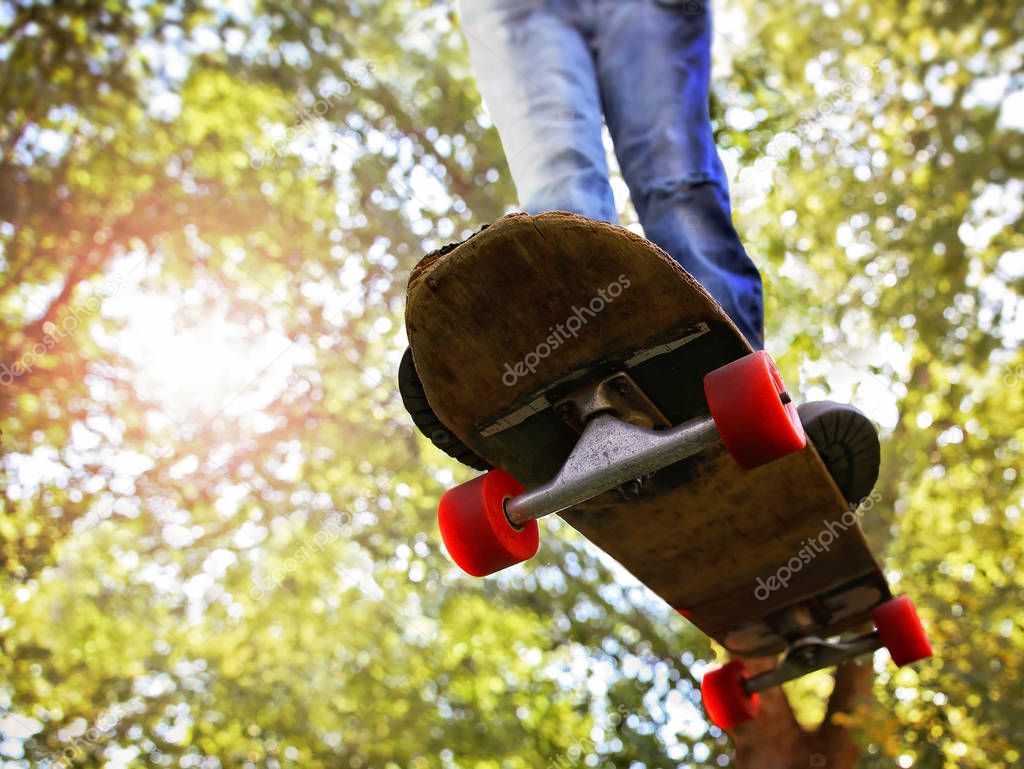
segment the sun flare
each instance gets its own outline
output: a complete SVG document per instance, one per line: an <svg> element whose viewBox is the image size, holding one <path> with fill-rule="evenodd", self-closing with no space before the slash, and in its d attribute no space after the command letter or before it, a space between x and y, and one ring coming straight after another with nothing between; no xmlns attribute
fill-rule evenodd
<svg viewBox="0 0 1024 769"><path fill-rule="evenodd" d="M125 322L116 344L132 365L132 384L138 395L175 422L181 425L214 418L218 415L239 416L260 411L284 388L302 350L279 331L254 331L246 324L229 318L223 308L196 319L183 314L180 302L173 297L140 293L124 298L118 309Z"/></svg>

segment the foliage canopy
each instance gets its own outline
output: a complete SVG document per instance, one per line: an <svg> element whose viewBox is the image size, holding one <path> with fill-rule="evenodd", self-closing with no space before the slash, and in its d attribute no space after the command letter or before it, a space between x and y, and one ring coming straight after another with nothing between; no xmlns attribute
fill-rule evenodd
<svg viewBox="0 0 1024 769"><path fill-rule="evenodd" d="M453 10L412 0L336 2L2 2L0 10L0 425L4 449L0 466L0 755L6 767L55 765L477 767L728 765L729 740L702 720L695 683L715 654L705 639L556 522L535 564L482 583L462 578L442 553L432 514L444 486L469 476L414 434L392 384L403 345L404 280L419 255L498 216L515 202L499 143L480 105ZM855 402L884 426L882 500L866 525L898 591L914 594L940 654L934 661L898 673L878 660L877 699L846 720L865 749L862 767L1012 767L1024 751L1022 448L1024 429L1024 238L1021 223L1023 11L1017 3L836 0L770 4L733 0L717 8L715 118L719 144L733 172L737 228L766 275L770 347L802 395ZM820 673L786 689L803 723L821 718L831 676Z"/></svg>

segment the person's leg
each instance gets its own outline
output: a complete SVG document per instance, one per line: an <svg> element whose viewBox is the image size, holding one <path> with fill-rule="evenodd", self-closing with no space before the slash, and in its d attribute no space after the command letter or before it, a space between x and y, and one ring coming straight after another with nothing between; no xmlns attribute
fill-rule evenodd
<svg viewBox="0 0 1024 769"><path fill-rule="evenodd" d="M670 4L647 0L593 0L597 30L594 45L605 113L620 164L646 236L663 248L710 291L755 348L763 346L763 304L761 276L745 252L732 223L726 177L714 143L709 113L711 22L707 0L687 0Z"/></svg>
<svg viewBox="0 0 1024 769"><path fill-rule="evenodd" d="M572 9L560 0L462 0L460 12L480 92L498 130L523 209L529 213L562 210L613 223L617 217L601 135L601 106L592 56L571 18Z"/></svg>

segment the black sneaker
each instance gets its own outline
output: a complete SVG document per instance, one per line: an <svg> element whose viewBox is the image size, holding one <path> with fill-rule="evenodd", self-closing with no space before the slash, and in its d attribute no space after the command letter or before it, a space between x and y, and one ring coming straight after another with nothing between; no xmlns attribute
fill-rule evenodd
<svg viewBox="0 0 1024 769"><path fill-rule="evenodd" d="M829 472L847 501L852 505L857 505L870 494L878 478L880 465L880 448L877 431L869 418L853 406L829 401L816 401L798 405L798 412L806 433L821 456Z"/></svg>
<svg viewBox="0 0 1024 769"><path fill-rule="evenodd" d="M435 446L462 463L479 470L489 470L492 466L470 449L447 428L438 418L429 404L413 362L411 349L407 348L400 363L398 374L399 391L404 405L417 429L432 441Z"/></svg>

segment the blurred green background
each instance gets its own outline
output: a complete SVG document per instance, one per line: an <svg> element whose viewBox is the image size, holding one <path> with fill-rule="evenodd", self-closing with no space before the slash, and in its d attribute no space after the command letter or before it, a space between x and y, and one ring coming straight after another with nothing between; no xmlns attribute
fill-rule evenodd
<svg viewBox="0 0 1024 769"><path fill-rule="evenodd" d="M717 654L706 639L557 521L549 521L537 560L484 582L461 576L442 551L433 515L443 489L472 475L415 435L392 383L405 342L402 319L406 275L420 255L497 217L516 202L496 135L480 105L453 8L414 0L81 2L0 2L0 487L0 766L235 767L658 767L732 764L730 740L704 722L695 683ZM717 4L713 119L732 180L736 227L765 275L770 349L800 397L852 401L879 423L883 435L882 500L864 522L897 591L914 595L939 656L899 672L878 656L875 696L845 721L864 750L859 767L1013 767L1024 752L1022 446L1024 435L1024 237L1021 226L1024 155L1024 12L1016 2L723 1ZM823 715L832 675L823 671L786 687L798 719L810 727ZM621 181L615 180L625 224L633 220Z"/></svg>

